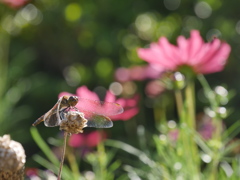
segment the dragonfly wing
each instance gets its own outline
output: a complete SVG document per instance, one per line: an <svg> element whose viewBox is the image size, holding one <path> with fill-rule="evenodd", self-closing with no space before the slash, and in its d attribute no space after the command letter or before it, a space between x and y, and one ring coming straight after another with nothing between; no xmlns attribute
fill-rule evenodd
<svg viewBox="0 0 240 180"><path fill-rule="evenodd" d="M60 124L59 109L62 98L61 97L55 105L54 105L52 109L47 112L44 116L44 122L45 126L50 127L58 126Z"/></svg>
<svg viewBox="0 0 240 180"><path fill-rule="evenodd" d="M104 115L108 116L113 115L119 114L123 112L123 110L122 106L116 103L112 102L107 102L95 100L86 99L82 98L79 98L78 100L78 104L76 106L80 111L85 110L83 111L93 112L97 114Z"/></svg>
<svg viewBox="0 0 240 180"><path fill-rule="evenodd" d="M88 120L87 125L87 127L103 128L109 128L113 126L113 124L109 117L101 115L99 115L94 113L86 112L82 112L84 113L84 117Z"/></svg>
<svg viewBox="0 0 240 180"><path fill-rule="evenodd" d="M46 116L44 122L45 126L50 127L58 126L60 123L60 121L58 117L57 118L57 113L55 113L49 116Z"/></svg>

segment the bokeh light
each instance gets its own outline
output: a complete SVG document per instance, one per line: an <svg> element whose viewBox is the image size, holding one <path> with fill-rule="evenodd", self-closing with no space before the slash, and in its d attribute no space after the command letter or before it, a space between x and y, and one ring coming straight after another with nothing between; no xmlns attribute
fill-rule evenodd
<svg viewBox="0 0 240 180"><path fill-rule="evenodd" d="M64 76L65 79L69 86L76 86L80 84L81 80L81 76L78 71L74 66L69 66L65 68L63 72Z"/></svg>
<svg viewBox="0 0 240 180"><path fill-rule="evenodd" d="M105 78L110 75L113 69L113 65L111 60L107 58L100 58L95 66L95 70L98 76L104 78Z"/></svg>
<svg viewBox="0 0 240 180"><path fill-rule="evenodd" d="M114 82L110 84L109 89L111 92L112 93L117 96L121 94L123 90L123 89L122 85L118 82Z"/></svg>
<svg viewBox="0 0 240 180"><path fill-rule="evenodd" d="M35 161L35 154L42 154L28 131L32 122L50 109L56 102L59 92L67 91L74 94L79 87L87 87L99 96L99 100L104 100L109 93L115 98L124 104L125 111L131 109L123 103L132 104L138 111L122 121L118 120L126 114L117 115L119 119L115 119L113 128L106 129L109 134L109 139L124 143L122 147L133 151L130 155L122 151L114 151L112 147L104 149L105 144L101 144L98 148L92 149L91 157L81 160L80 147L72 147L68 153L75 156L77 161L81 165L75 170L80 174L74 174L70 167L69 174L82 178L98 178L95 167L103 165L95 162L107 162L105 171L110 179L129 178L126 169L130 171L132 179L153 179L160 176L153 173L165 172L169 175L169 179L186 179L184 172L190 171L193 163L186 169L187 164L183 161L185 150L188 146L178 146L186 142L198 132L200 143L206 143L205 147L210 148L217 154L222 142L214 141L218 146L211 146L214 130L214 120L224 120L219 130L224 133L240 116L240 111L233 111L239 107L239 93L240 86L238 82L240 57L239 53L240 45L240 22L239 9L240 1L192 1L188 0L136 1L129 0L117 1L77 1L41 0L37 1L17 0L0 0L0 114L0 133L9 133L17 140L23 142L26 149L28 159L26 167L36 167L36 169L45 169L44 163L40 165ZM152 42L158 43L160 37L166 37L171 45L178 45L185 42L178 37L182 35L187 38L193 29L198 30L205 41L210 45L215 37L231 45L232 52L223 72L207 74L206 78L209 82L210 92L200 86L198 75L194 77L196 81L195 88L197 98L194 105L196 113L202 112L205 116L196 120L196 131L189 131L187 126L181 119L189 114L179 113L177 109L182 104L182 111L188 110L188 102L180 102L188 96L185 90L191 79L176 72L166 72L140 59L137 52L138 48L149 48ZM44 141L50 144L51 151L58 157L61 149L51 147L62 145L62 135L57 128L46 128L40 124L37 128ZM202 150L202 144L197 144L197 150L201 150L199 154L199 168L201 177L206 179L204 170L214 162L216 157ZM228 166L218 159L221 164L217 165L217 171L223 168L223 174L231 173L232 163ZM146 166L141 160L145 161L148 155L155 166ZM130 158L136 152L140 153L140 161ZM187 141L178 141L183 138L182 133L192 133L186 135ZM166 161L160 152L167 152ZM116 168L112 173L107 167ZM91 128L86 128L86 132L92 132ZM177 96L179 105L174 104ZM40 170L42 175L50 174ZM70 161L65 166L72 165ZM140 124L142 131L138 131ZM166 44L163 48L169 49ZM214 98L216 104L211 102ZM227 88L237 89L235 91ZM168 90L166 85L170 85ZM48 179L43 177L38 179ZM125 165L129 168L124 169ZM224 145L221 150L225 149Z"/></svg>
<svg viewBox="0 0 240 180"><path fill-rule="evenodd" d="M212 160L211 156L210 156L207 154L203 154L202 153L201 158L205 163L210 163Z"/></svg>
<svg viewBox="0 0 240 180"><path fill-rule="evenodd" d="M37 25L42 22L43 17L42 13L32 4L29 4L23 8L20 12L21 15L24 19L32 24Z"/></svg>
<svg viewBox="0 0 240 180"><path fill-rule="evenodd" d="M206 2L200 1L202 2L199 2L196 4L194 9L197 16L202 19L205 19L210 17L212 13L212 9L208 3Z"/></svg>
<svg viewBox="0 0 240 180"><path fill-rule="evenodd" d="M81 4L75 3L70 3L70 4L66 6L65 11L65 17L67 21L73 22L78 20L78 18L79 20L82 14L82 9L80 5Z"/></svg>
<svg viewBox="0 0 240 180"><path fill-rule="evenodd" d="M182 0L164 0L164 4L167 9L172 11L178 9L180 5L181 1Z"/></svg>
<svg viewBox="0 0 240 180"><path fill-rule="evenodd" d="M221 38L221 32L217 29L211 29L207 32L206 39L209 41L211 41L215 38Z"/></svg>
<svg viewBox="0 0 240 180"><path fill-rule="evenodd" d="M239 35L240 33L240 19L236 24L236 31Z"/></svg>

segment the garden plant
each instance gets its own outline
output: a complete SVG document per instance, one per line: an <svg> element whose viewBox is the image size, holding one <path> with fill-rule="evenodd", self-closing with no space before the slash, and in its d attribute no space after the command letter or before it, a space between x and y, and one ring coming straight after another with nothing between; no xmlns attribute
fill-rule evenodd
<svg viewBox="0 0 240 180"><path fill-rule="evenodd" d="M240 65L240 17L238 11L239 2L206 0L198 1L165 0L161 1L127 0L116 1L110 0L102 1L16 0L0 0L0 179L50 180L54 179L75 180L226 180L240 180L240 113L239 109L240 97L239 69Z"/></svg>

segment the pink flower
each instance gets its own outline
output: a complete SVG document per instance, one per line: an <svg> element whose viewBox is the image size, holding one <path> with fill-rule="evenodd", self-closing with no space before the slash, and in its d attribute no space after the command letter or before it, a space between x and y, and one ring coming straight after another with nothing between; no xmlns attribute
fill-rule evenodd
<svg viewBox="0 0 240 180"><path fill-rule="evenodd" d="M104 101L109 102L114 102L119 104L124 108L124 112L118 115L110 116L109 117L113 120L127 120L131 118L137 114L139 110L137 106L139 99L138 95L134 97L129 99L122 98L116 99L116 97L109 91L108 90ZM98 95L94 92L90 91L86 86L80 86L76 91L76 96L87 99L95 100L99 100L99 99ZM75 95L67 92L63 92L59 94L59 97L66 95ZM83 106L78 103L76 106L80 111Z"/></svg>
<svg viewBox="0 0 240 180"><path fill-rule="evenodd" d="M140 81L147 79L155 79L159 77L160 75L160 70L150 65L146 65L148 66L134 66L130 68L118 68L115 73L115 76L118 81L123 82L135 80Z"/></svg>
<svg viewBox="0 0 240 180"><path fill-rule="evenodd" d="M27 177L37 176L38 174L38 169L36 168L26 168L25 173Z"/></svg>
<svg viewBox="0 0 240 180"><path fill-rule="evenodd" d="M208 140L212 138L212 136L216 129L213 123L213 122L212 118L207 115L208 114L203 113L199 113L197 116L197 130L202 137L203 139Z"/></svg>
<svg viewBox="0 0 240 180"><path fill-rule="evenodd" d="M179 136L179 130L177 129L172 129L174 130L170 130L168 133L168 137L171 141L176 142L178 140Z"/></svg>
<svg viewBox="0 0 240 180"><path fill-rule="evenodd" d="M158 80L153 80L149 82L148 82L145 88L145 92L147 95L148 96L153 98L159 96L163 91L164 93L165 88L163 84Z"/></svg>
<svg viewBox="0 0 240 180"><path fill-rule="evenodd" d="M177 71L182 66L186 65L191 67L195 73L205 74L217 72L223 70L225 64L230 52L231 48L229 44L222 42L218 39L214 39L213 41L208 43L204 43L204 42L200 35L199 31L193 29L190 34L189 40L182 36L177 37L177 42L178 46L175 46L169 43L166 37L161 37L157 43L151 43L150 48L145 48L147 49L142 48L138 49L138 56L152 65L154 65L159 68L164 70Z"/></svg>
<svg viewBox="0 0 240 180"><path fill-rule="evenodd" d="M202 124L201 128L200 126L198 131L199 133L203 138L203 139L208 140L212 138L212 135L215 130L214 126L213 126L212 122L207 122L203 124Z"/></svg>
<svg viewBox="0 0 240 180"><path fill-rule="evenodd" d="M1 2L8 5L9 6L13 8L18 8L24 5L29 1L27 0L0 0L0 2Z"/></svg>
<svg viewBox="0 0 240 180"><path fill-rule="evenodd" d="M65 95L69 95L76 96L87 99L95 100L99 100L99 99L98 95L94 92L90 91L86 86L83 86L79 87L76 91L76 95L71 93L65 92L61 92L59 95L59 97L61 97ZM76 106L77 108L77 105Z"/></svg>
<svg viewBox="0 0 240 180"><path fill-rule="evenodd" d="M119 104L124 108L124 112L121 114L109 117L113 120L128 120L135 116L137 113L138 115L139 110L138 105L137 107L139 101L139 97L140 96L136 95L132 98L127 99L123 98L120 98L116 99L116 97L109 91L107 91L105 99L105 101L110 102L115 102Z"/></svg>
<svg viewBox="0 0 240 180"><path fill-rule="evenodd" d="M92 132L85 134L74 134L70 136L69 141L69 146L76 148L79 147L85 147L90 148L95 147L106 138L106 134L105 133L101 134L100 132L96 131L92 131Z"/></svg>

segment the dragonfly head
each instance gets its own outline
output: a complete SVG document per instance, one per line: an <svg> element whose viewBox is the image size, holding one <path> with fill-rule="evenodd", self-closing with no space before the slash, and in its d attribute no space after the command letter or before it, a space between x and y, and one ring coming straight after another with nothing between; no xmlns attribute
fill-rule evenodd
<svg viewBox="0 0 240 180"><path fill-rule="evenodd" d="M76 104L78 103L78 97L76 96L70 96L68 99L68 104L73 107L77 105Z"/></svg>

